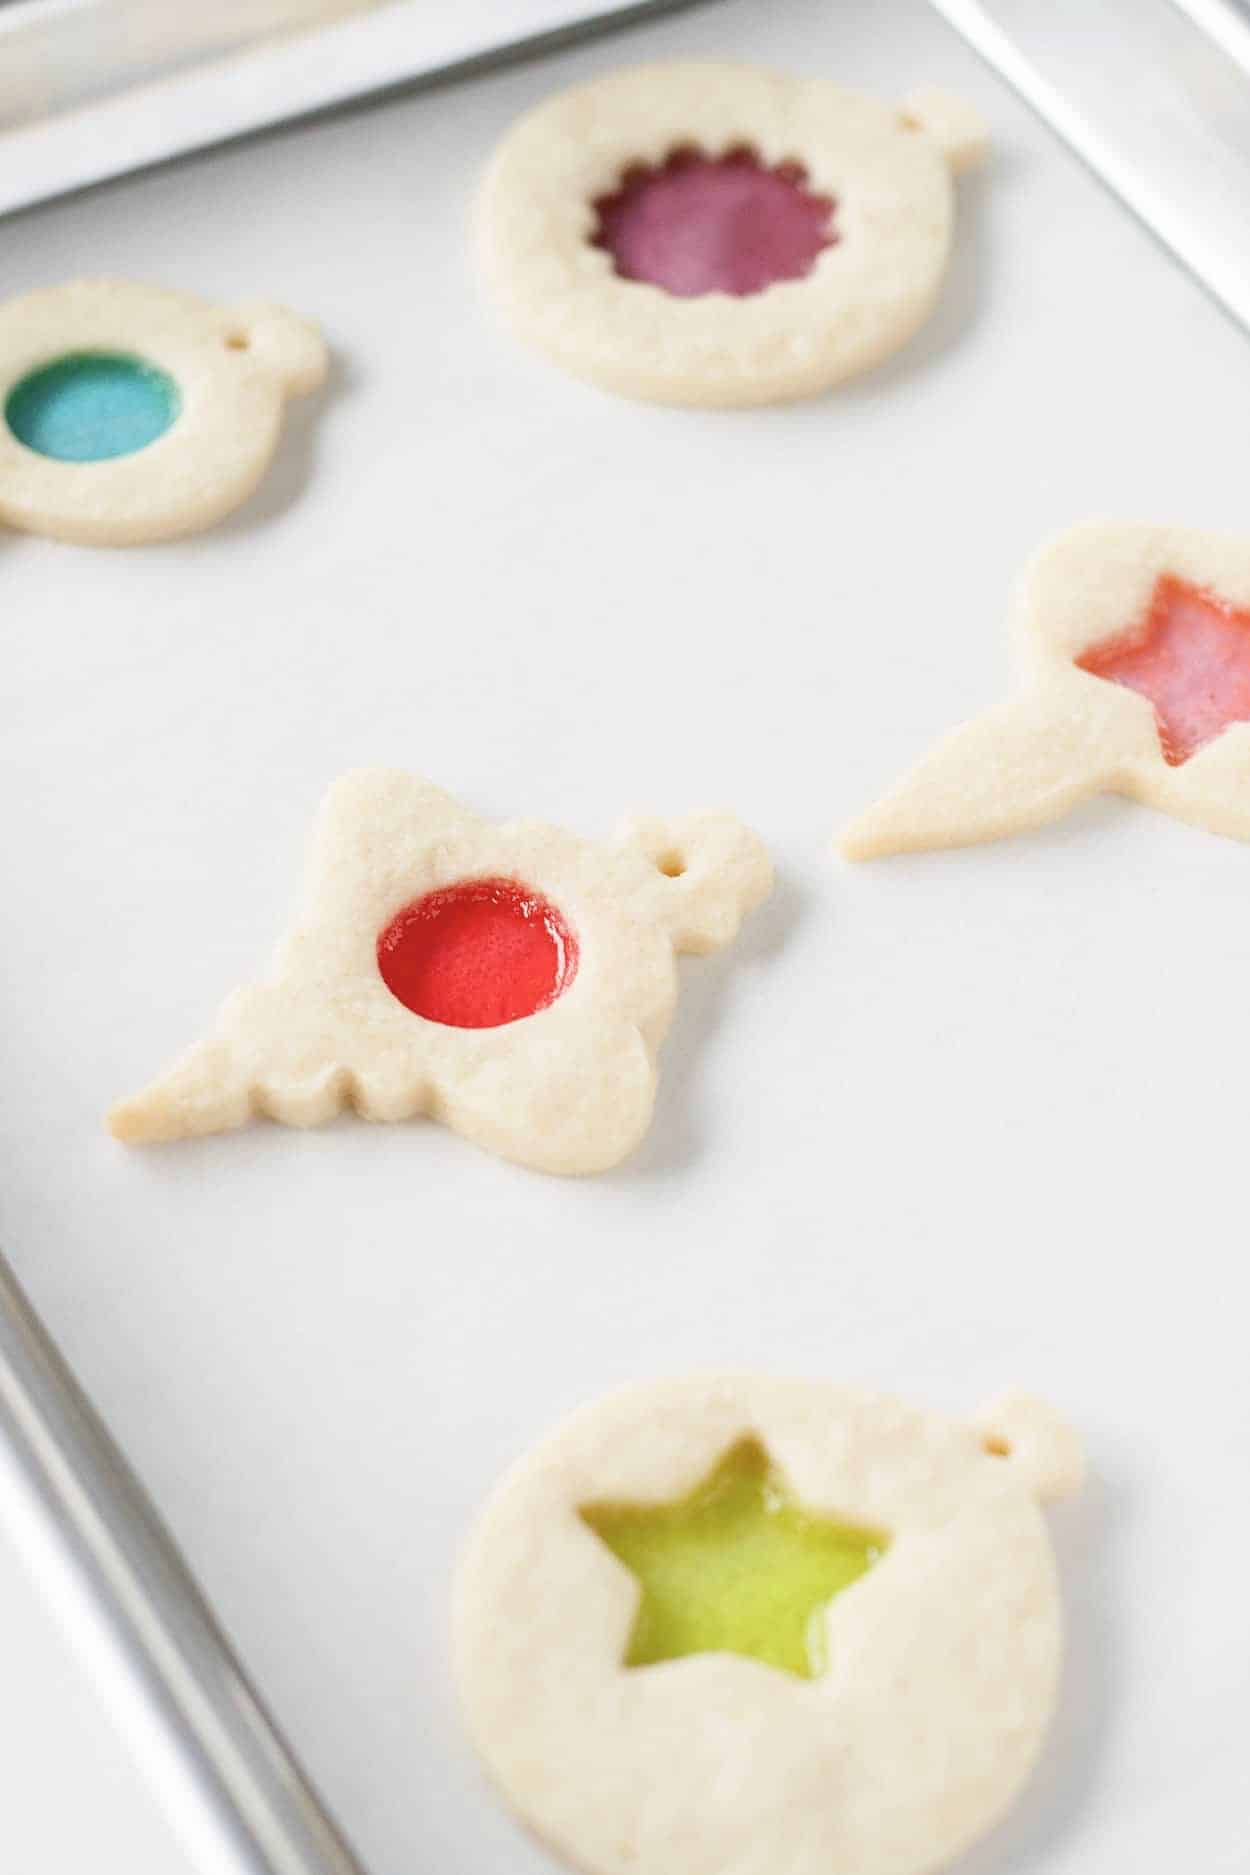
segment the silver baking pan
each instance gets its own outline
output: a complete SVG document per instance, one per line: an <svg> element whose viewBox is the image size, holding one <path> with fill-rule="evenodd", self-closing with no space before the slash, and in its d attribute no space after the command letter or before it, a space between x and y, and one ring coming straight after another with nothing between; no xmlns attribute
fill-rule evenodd
<svg viewBox="0 0 1250 1875"><path fill-rule="evenodd" d="M688 0L392 0L215 0L211 6L180 5L167 0L0 0L0 214L285 121L341 106L354 99L527 55L687 4Z"/></svg>
<svg viewBox="0 0 1250 1875"><path fill-rule="evenodd" d="M1250 197L1250 7L1242 0L933 0L943 15L1242 325L1250 329L1250 255L1245 206Z"/></svg>
<svg viewBox="0 0 1250 1875"><path fill-rule="evenodd" d="M0 1530L30 1554L55 1552L63 1565L46 1578L78 1632L91 1628L118 1712L142 1712L165 1740L159 1791L189 1840L213 1847L219 1865L245 1875L363 1875L362 1867L269 1717L154 1508L0 1256ZM435 78L660 9L674 0L622 8L557 0L459 0L459 5L263 0L196 9L148 0L0 0L0 210L7 210L389 87ZM1250 190L1250 13L1230 0L934 0L939 10L1235 317L1250 328L1250 248L1243 227Z"/></svg>
<svg viewBox="0 0 1250 1875"><path fill-rule="evenodd" d="M62 1358L4 1258L0 1257L0 1522L21 1553L33 1559L56 1552L57 1613L76 1636L89 1632L106 1697L122 1730L155 1723L163 1743L158 1793L186 1846L207 1863L246 1875L365 1875L362 1868L265 1710L148 1496Z"/></svg>

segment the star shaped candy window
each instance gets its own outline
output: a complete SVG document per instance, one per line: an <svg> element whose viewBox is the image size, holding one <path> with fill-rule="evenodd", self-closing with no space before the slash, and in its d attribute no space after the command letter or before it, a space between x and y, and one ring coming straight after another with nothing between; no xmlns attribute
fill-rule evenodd
<svg viewBox="0 0 1250 1875"><path fill-rule="evenodd" d="M1079 668L1143 694L1153 703L1163 756L1171 767L1184 764L1232 723L1250 721L1250 611L1235 609L1216 594L1171 574L1164 574L1157 580L1146 619L1125 633L1097 645L1077 660Z"/></svg>
<svg viewBox="0 0 1250 1875"><path fill-rule="evenodd" d="M1085 1468L1079 1439L1045 1403L1013 1392L957 1419L821 1379L704 1372L629 1385L579 1407L507 1471L474 1521L456 1578L451 1655L470 1734L500 1788L525 1823L588 1875L927 1875L949 1868L1004 1811L1035 1765L1056 1700L1063 1647L1057 1571L1042 1504L1077 1491Z"/></svg>
<svg viewBox="0 0 1250 1875"><path fill-rule="evenodd" d="M662 1504L593 1503L580 1506L581 1518L639 1580L640 1602L623 1664L637 1668L701 1653L735 1653L808 1680L826 1670L824 1612L832 1599L864 1574L885 1553L888 1537L805 1509L792 1495L786 1481L758 1439L747 1437L732 1447L688 1496Z"/></svg>

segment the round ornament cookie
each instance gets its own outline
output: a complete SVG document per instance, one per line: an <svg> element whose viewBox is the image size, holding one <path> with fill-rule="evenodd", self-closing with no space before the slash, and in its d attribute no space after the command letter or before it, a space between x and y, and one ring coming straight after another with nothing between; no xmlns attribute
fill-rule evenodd
<svg viewBox="0 0 1250 1875"><path fill-rule="evenodd" d="M326 376L326 349L316 329L280 307L256 304L218 307L190 295L118 280L89 280L38 290L0 306L0 523L84 545L129 545L166 539L206 529L242 503L256 488L277 446L285 401L314 390Z"/></svg>
<svg viewBox="0 0 1250 1875"><path fill-rule="evenodd" d="M1084 1469L1076 1438L1038 1401L1007 1395L966 1424L833 1384L730 1375L638 1385L580 1410L511 1470L478 1516L457 1582L454 1618L455 1669L470 1732L505 1797L541 1838L590 1875L931 1875L987 1830L1008 1806L1032 1768L1056 1700L1062 1631L1054 1561L1039 1502L1077 1489Z"/></svg>
<svg viewBox="0 0 1250 1875"><path fill-rule="evenodd" d="M674 955L719 950L772 889L772 868L760 840L728 814L626 821L612 844L592 842L535 822L487 823L428 782L401 771L365 770L344 776L329 793L313 836L303 903L267 981L230 997L210 1038L190 1049L147 1090L113 1108L110 1130L129 1143L162 1140L238 1127L256 1114L301 1127L325 1122L347 1108L373 1120L397 1121L427 1114L504 1157L552 1173L588 1173L614 1166L638 1144L649 1126L656 1092L656 1055L674 1013L678 984Z"/></svg>
<svg viewBox="0 0 1250 1875"><path fill-rule="evenodd" d="M841 838L842 851L853 859L985 841L1048 824L1097 793L1119 793L1216 833L1250 840L1250 539L1147 525L1093 524L1071 530L1044 546L1024 572L1011 621L1021 668L1016 694L945 737Z"/></svg>
<svg viewBox="0 0 1250 1875"><path fill-rule="evenodd" d="M682 405L749 405L809 396L873 365L904 343L930 312L947 265L954 210L951 174L980 158L983 128L966 106L936 90L917 91L903 107L891 107L822 79L801 79L741 65L686 62L617 72L556 96L522 118L501 142L487 170L478 207L478 243L489 284L516 333L567 370L623 395Z"/></svg>

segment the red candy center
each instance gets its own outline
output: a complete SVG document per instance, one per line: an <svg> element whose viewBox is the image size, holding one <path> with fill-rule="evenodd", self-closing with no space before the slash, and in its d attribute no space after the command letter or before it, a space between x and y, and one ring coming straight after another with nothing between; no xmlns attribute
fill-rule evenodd
<svg viewBox="0 0 1250 1875"><path fill-rule="evenodd" d="M746 148L713 159L690 149L675 152L659 169L637 165L626 171L618 191L595 202L600 222L592 241L612 255L618 275L654 285L675 296L692 297L714 292L743 296L759 292L773 283L806 276L819 253L837 241L831 227L833 200L808 192L804 168L793 162L768 169Z"/></svg>
<svg viewBox="0 0 1250 1875"><path fill-rule="evenodd" d="M512 879L490 878L467 881L430 893L401 910L378 937L377 966L389 990L410 1011L428 1020L459 1028L488 1028L516 1021L550 1006L572 981L578 968L577 942L560 912L542 896Z"/></svg>
<svg viewBox="0 0 1250 1875"><path fill-rule="evenodd" d="M1141 624L1095 647L1076 661L1081 669L1120 684L1148 697L1153 702L1163 756L1170 765L1180 766L1234 722L1250 721L1250 611L1238 611L1214 594L1167 573L1158 579L1147 616Z"/></svg>

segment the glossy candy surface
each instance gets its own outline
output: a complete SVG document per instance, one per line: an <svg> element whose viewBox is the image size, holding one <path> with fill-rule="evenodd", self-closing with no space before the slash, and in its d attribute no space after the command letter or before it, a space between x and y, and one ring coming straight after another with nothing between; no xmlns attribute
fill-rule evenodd
<svg viewBox="0 0 1250 1875"><path fill-rule="evenodd" d="M1250 721L1250 611L1238 611L1213 593L1168 573L1157 581L1146 620L1128 632L1094 647L1077 661L1081 669L1137 691L1153 702L1163 755L1171 766L1181 766L1233 722Z"/></svg>
<svg viewBox="0 0 1250 1875"><path fill-rule="evenodd" d="M600 218L594 241L612 255L618 275L651 284L679 298L719 292L741 297L757 293L774 283L806 276L821 251L834 243L831 199L808 192L805 172L796 162L769 169L744 148L714 159L692 150L677 151L660 168L637 167L626 172L619 190L595 203Z"/></svg>
<svg viewBox="0 0 1250 1875"><path fill-rule="evenodd" d="M815 1678L826 1668L823 1612L832 1598L864 1574L883 1554L889 1540L881 1533L851 1526L799 1506L759 1441L748 1437L730 1449L688 1497L660 1505L598 1503L581 1506L580 1517L639 1579L642 1597L624 1663L634 1668L705 1652L734 1652L803 1678Z"/></svg>
<svg viewBox="0 0 1250 1875"><path fill-rule="evenodd" d="M11 391L5 405L5 420L18 441L40 455L67 462L94 462L132 454L149 446L168 430L179 414L180 398L176 382L163 371L137 357L110 353L83 352L64 355L23 378Z"/></svg>
<svg viewBox="0 0 1250 1875"><path fill-rule="evenodd" d="M380 935L377 948L378 968L391 993L417 1016L452 1027L472 1029L493 1027L519 1020L551 1005L576 975L578 952L575 938L559 910L540 894L517 881L495 877L465 881L422 897L400 911Z"/></svg>

